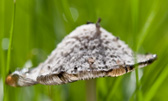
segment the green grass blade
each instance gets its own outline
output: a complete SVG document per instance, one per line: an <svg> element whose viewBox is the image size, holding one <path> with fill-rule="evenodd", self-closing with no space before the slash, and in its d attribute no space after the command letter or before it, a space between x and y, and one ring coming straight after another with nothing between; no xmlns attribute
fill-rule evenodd
<svg viewBox="0 0 168 101"><path fill-rule="evenodd" d="M152 23L157 13L158 7L159 4L157 0L154 2L152 9L151 7L151 11L148 17L147 16L147 20L146 20L144 25L141 30L137 39L137 42L136 51L138 51L142 44L148 34L149 30L152 25Z"/></svg>
<svg viewBox="0 0 168 101"><path fill-rule="evenodd" d="M9 44L7 54L7 58L6 71L5 73L7 74L5 74L6 76L9 71L10 66L11 54L12 45L13 37L14 27L15 15L16 5L16 1L13 2L14 6L13 5L14 8L13 9L12 20L10 32ZM8 96L9 98L8 93L8 86L4 85L4 101L8 101Z"/></svg>
<svg viewBox="0 0 168 101"><path fill-rule="evenodd" d="M108 91L111 91L107 93L106 101L111 101L112 99L112 98L117 90L117 89L121 82L123 78L124 77L118 77L116 81L115 82L114 86L111 86L110 90Z"/></svg>
<svg viewBox="0 0 168 101"><path fill-rule="evenodd" d="M3 87L5 84L5 72L6 74L5 70L6 72L5 67L5 62L6 64L5 57L5 53L3 47L2 48L3 43L2 43L4 36L4 18L5 6L4 8L5 4L5 0L1 0L0 3L0 23L1 21L0 26L0 67L1 65L0 70L0 75L1 73L0 77L0 81L2 78L3 82ZM0 91L4 94L3 95L5 94L5 90L3 88L3 91ZM5 98L3 97L1 98L0 99L0 100Z"/></svg>
<svg viewBox="0 0 168 101"><path fill-rule="evenodd" d="M4 18L5 6L4 8L5 2L4 1L6 0L1 0L0 3L0 23L1 21L0 28L0 59L1 69L0 67L1 74L3 78L4 81L5 75L5 67L4 69L5 65L5 57L4 50L2 48L2 44L4 43L2 43L4 36Z"/></svg>
<svg viewBox="0 0 168 101"><path fill-rule="evenodd" d="M135 51L136 43L136 36L138 33L138 19L139 5L139 0L133 0L131 1L132 5L131 4L132 8L131 11L132 9L132 32L134 36L134 41L135 43L133 48L134 48ZM135 89L136 93L136 96L138 101L142 101L141 91L140 88L140 84L138 70L138 66L134 67L137 69L135 69L136 83L136 91ZM135 57L135 64L137 62L136 59L136 53L134 57Z"/></svg>
<svg viewBox="0 0 168 101"><path fill-rule="evenodd" d="M140 33L139 39L137 43L138 43L136 49L138 51L144 40L148 33L149 29L156 14L154 11L152 11L149 16L147 20Z"/></svg>
<svg viewBox="0 0 168 101"><path fill-rule="evenodd" d="M12 44L13 38L14 26L15 16L16 2L14 2L14 5L13 14L11 26L10 33L9 43L7 55L7 63L6 72L8 72L10 67L11 54Z"/></svg>
<svg viewBox="0 0 168 101"><path fill-rule="evenodd" d="M145 95L144 101L150 101L155 94L156 94L158 89L160 86L164 81L167 77L168 75L168 65L163 68L165 68L155 82L149 90Z"/></svg>

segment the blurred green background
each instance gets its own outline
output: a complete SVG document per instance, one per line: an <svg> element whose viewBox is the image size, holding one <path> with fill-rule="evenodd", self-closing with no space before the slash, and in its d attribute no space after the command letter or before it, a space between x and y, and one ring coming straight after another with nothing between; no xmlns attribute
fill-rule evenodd
<svg viewBox="0 0 168 101"><path fill-rule="evenodd" d="M29 66L36 67L39 63L44 61L50 53L63 38L78 26L86 23L86 21L91 21L96 22L100 16L102 19L101 26L116 36L119 36L121 40L125 41L133 50L143 54L148 52L157 54L158 58L156 62L142 69L139 69L139 79L137 84L135 72L129 73L117 78L111 78L109 77L96 79L96 93L98 101L132 101L136 100L143 101L167 101L168 81L168 15L168 0L16 0L15 5L13 0L0 0L0 100L9 101L80 101L85 101L87 97L86 85L85 81L80 81L63 85L48 86L42 85L37 85L29 87L15 88L7 86L4 82L7 75L15 70L15 69ZM135 88L139 83L139 88Z"/></svg>

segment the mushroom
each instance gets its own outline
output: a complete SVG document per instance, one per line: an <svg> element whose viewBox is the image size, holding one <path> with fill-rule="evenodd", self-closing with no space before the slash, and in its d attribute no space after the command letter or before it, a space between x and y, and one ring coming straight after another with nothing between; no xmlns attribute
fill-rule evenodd
<svg viewBox="0 0 168 101"><path fill-rule="evenodd" d="M100 18L96 24L90 23L82 25L78 27L63 39L62 42L57 45L56 49L54 49L49 57L42 63L35 68L18 70L7 76L6 81L7 84L14 87L21 86L28 86L36 84L51 85L55 85L64 84L80 80L86 80L101 77L116 77L132 71L134 70L136 66L143 67L151 63L158 57L154 54L136 54L130 49L127 44L126 44L117 37L114 36L99 25ZM137 56L135 60L135 55Z"/></svg>

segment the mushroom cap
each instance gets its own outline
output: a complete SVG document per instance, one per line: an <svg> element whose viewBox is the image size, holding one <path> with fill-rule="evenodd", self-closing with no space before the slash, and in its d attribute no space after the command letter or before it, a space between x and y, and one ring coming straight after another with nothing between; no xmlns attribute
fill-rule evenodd
<svg viewBox="0 0 168 101"><path fill-rule="evenodd" d="M108 76L113 77L122 75L133 70L134 70L135 66L138 65L138 67L143 67L151 63L155 60L157 56L154 54L136 54L129 48L127 44L126 44L117 37L114 36L101 27L96 24L86 24L78 27L63 39L52 52L48 57L45 62L41 63L38 67L31 69L24 69L20 71L16 71L11 74L10 79L14 75L18 75L18 78L16 82L15 80L15 86L27 86L39 83L41 84L48 85L54 85L63 84L76 81L78 80L82 80ZM12 86L11 81L9 84L9 78L7 84L8 84Z"/></svg>

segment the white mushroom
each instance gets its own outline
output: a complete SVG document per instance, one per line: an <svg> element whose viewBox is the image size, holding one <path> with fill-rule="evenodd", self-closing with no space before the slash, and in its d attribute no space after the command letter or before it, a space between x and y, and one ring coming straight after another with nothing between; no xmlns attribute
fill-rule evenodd
<svg viewBox="0 0 168 101"><path fill-rule="evenodd" d="M53 85L63 84L76 81L101 77L109 77L107 76L113 77L122 75L133 70L134 70L135 65L139 65L139 67L143 67L151 63L156 59L156 55L148 54L143 55L141 54L137 54L137 63L135 63L134 53L123 41L119 40L119 38L114 36L110 33L108 32L99 25L100 20L95 24L86 24L78 27L63 39L61 43L58 44L56 48L46 60L46 61L40 64L40 65L35 68L25 70L17 71L14 72L7 77L6 82L8 85L15 86L28 86L36 84Z"/></svg>

